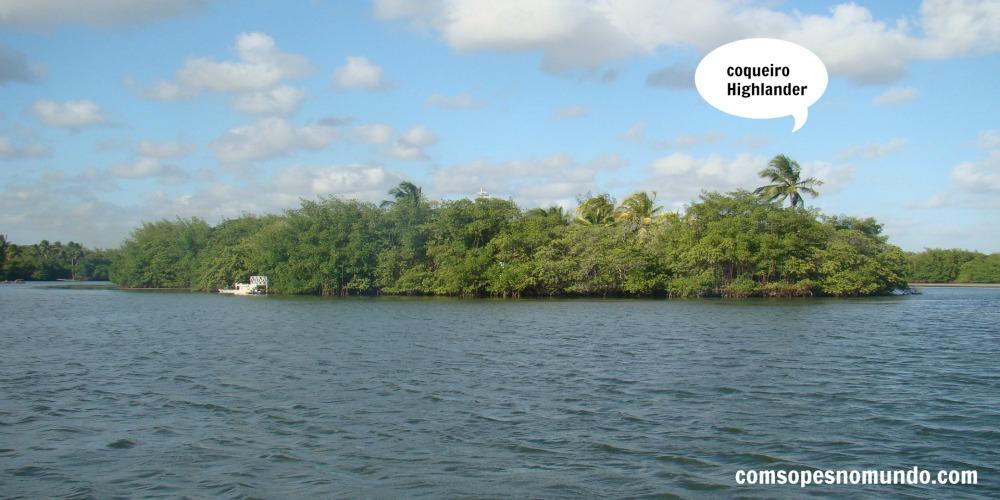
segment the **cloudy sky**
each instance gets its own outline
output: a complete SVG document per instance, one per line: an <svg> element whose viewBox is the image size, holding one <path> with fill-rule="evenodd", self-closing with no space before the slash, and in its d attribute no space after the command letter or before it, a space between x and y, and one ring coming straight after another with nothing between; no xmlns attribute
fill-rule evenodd
<svg viewBox="0 0 1000 500"><path fill-rule="evenodd" d="M199 215L212 222L246 212L274 212L297 206L299 199L335 195L378 201L399 180L413 180L434 198L462 198L483 189L526 206L573 205L578 194L609 191L619 199L636 190L656 190L663 205L678 209L702 191L756 187L757 173L773 155L785 152L827 183L812 203L826 212L875 217L884 222L893 242L908 250L953 246L1000 252L1000 0L863 1L858 3L699 0L685 1L546 0L460 1L377 0L373 3L329 1L89 0L85 9L74 0L4 0L0 7L0 231L19 244L45 239L115 247L140 221ZM747 37L779 37L808 47L825 62L832 80L801 130L792 134L792 117L750 121L724 114L706 104L693 88L693 70L703 55L721 44Z"/></svg>

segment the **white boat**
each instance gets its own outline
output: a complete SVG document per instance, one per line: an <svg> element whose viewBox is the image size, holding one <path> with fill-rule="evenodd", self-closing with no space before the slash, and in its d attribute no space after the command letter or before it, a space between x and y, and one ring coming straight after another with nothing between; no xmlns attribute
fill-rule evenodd
<svg viewBox="0 0 1000 500"><path fill-rule="evenodd" d="M250 276L250 283L235 283L232 289L219 289L218 293L222 294L241 295L267 295L268 291L268 278L265 276Z"/></svg>

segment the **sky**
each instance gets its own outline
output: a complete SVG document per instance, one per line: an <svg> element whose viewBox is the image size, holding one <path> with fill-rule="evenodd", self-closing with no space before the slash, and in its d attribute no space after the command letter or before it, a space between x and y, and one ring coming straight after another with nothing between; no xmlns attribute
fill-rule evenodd
<svg viewBox="0 0 1000 500"><path fill-rule="evenodd" d="M16 243L74 240L89 246L115 247L142 221L198 216L212 223L246 213L275 213L298 207L300 199L336 196L379 202L401 180L415 181L432 200L471 197L481 189L525 207L561 205L572 209L581 195L609 192L619 200L638 190L655 191L662 206L680 210L705 190L753 189L763 181L756 174L776 154L786 154L801 164L805 175L823 179L819 197L806 202L826 213L878 218L893 243L913 252L928 247L958 247L996 253L1000 246L1000 0L863 1L858 3L700 0L532 0L482 1L416 0L336 1L88 0L84 9L76 0L3 0L0 4L0 232ZM727 115L706 103L694 88L694 70L703 56L722 44L751 37L777 38L798 43L817 54L830 72L829 86L801 130L792 133L792 117L754 120Z"/></svg>

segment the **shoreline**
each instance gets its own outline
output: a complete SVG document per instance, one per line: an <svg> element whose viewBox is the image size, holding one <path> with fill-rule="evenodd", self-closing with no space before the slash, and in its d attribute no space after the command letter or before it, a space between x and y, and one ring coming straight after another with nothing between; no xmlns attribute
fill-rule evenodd
<svg viewBox="0 0 1000 500"><path fill-rule="evenodd" d="M1000 283L909 283L910 287L930 287L949 288L947 287L956 288L1000 288Z"/></svg>

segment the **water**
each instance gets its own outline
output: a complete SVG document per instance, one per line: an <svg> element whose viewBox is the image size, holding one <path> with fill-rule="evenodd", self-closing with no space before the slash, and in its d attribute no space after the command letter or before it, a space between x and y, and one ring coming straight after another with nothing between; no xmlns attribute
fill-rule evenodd
<svg viewBox="0 0 1000 500"><path fill-rule="evenodd" d="M948 498L1000 496L1000 289L929 289L921 296L870 299L766 301L349 299L228 297L206 294L133 292L0 285L0 496L391 497L614 497L656 495L689 497L851 495ZM733 479L737 469L811 469L912 468L978 470L979 486L905 486L739 487Z"/></svg>

